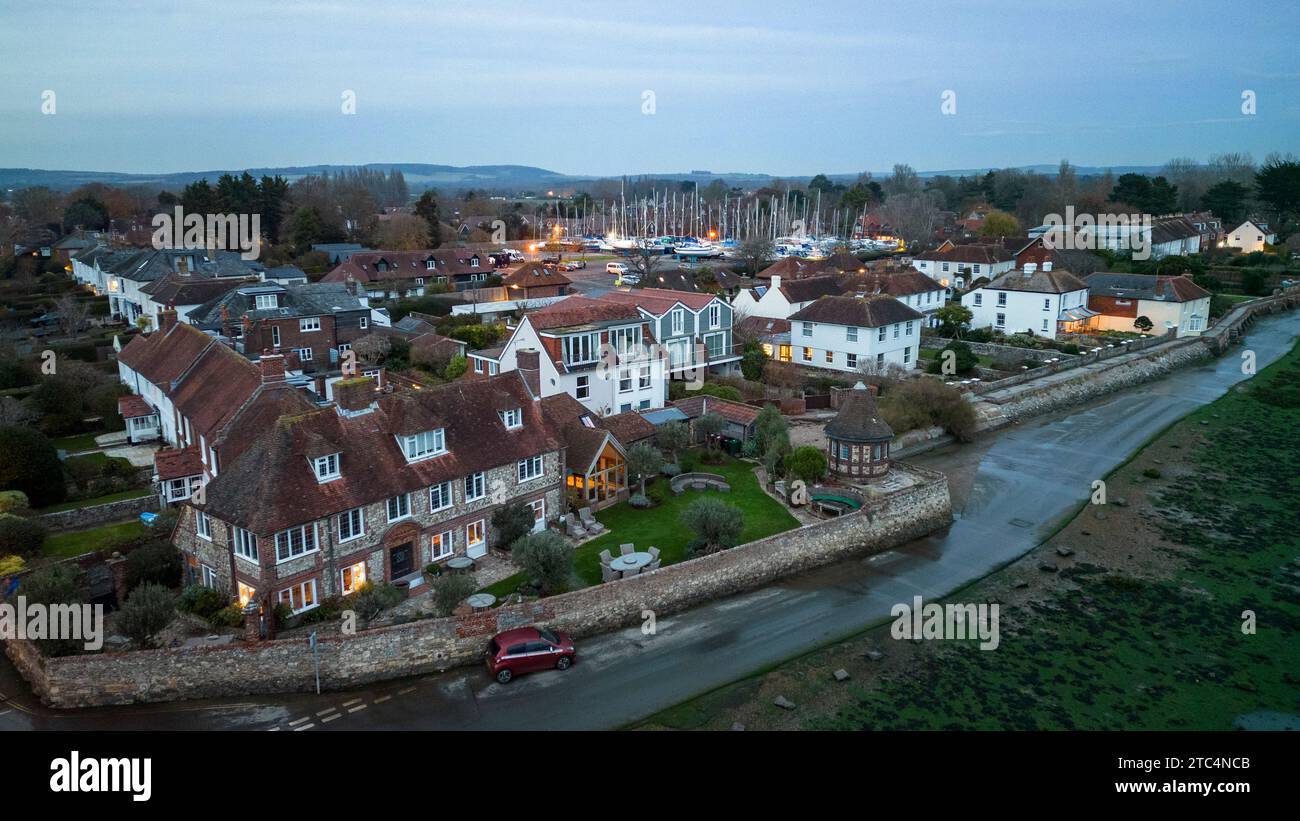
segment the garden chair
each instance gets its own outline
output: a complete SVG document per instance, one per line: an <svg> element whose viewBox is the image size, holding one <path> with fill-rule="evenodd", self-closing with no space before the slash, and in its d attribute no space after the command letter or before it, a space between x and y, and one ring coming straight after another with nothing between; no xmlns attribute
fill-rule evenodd
<svg viewBox="0 0 1300 821"><path fill-rule="evenodd" d="M661 565L661 560L658 558L656 558L646 566L645 569L648 570L658 569Z"/></svg>
<svg viewBox="0 0 1300 821"><path fill-rule="evenodd" d="M601 567L602 582L609 582L621 578L621 574L611 568L606 564L602 564Z"/></svg>
<svg viewBox="0 0 1300 821"><path fill-rule="evenodd" d="M612 555L608 549L603 549L600 553L600 561L602 565L608 565L612 560Z"/></svg>
<svg viewBox="0 0 1300 821"><path fill-rule="evenodd" d="M593 515L590 507L585 507L580 509L579 513L583 526L590 532L594 534L598 534L604 531L605 527L596 520Z"/></svg>
<svg viewBox="0 0 1300 821"><path fill-rule="evenodd" d="M648 552L656 562L660 557L660 549L654 546L648 547Z"/></svg>
<svg viewBox="0 0 1300 821"><path fill-rule="evenodd" d="M634 544L630 543L624 543L620 545L620 555L623 556L629 555L636 551L634 549Z"/></svg>

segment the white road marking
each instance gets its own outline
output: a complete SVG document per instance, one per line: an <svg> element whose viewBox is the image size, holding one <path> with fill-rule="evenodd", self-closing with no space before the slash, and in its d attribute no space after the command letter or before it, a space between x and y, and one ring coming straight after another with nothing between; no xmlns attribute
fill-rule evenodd
<svg viewBox="0 0 1300 821"><path fill-rule="evenodd" d="M307 721L311 718L309 717L303 717L293 721L289 722L289 726L292 727Z"/></svg>
<svg viewBox="0 0 1300 821"><path fill-rule="evenodd" d="M342 707L347 707L354 704L360 703L363 699L358 698L343 703Z"/></svg>
<svg viewBox="0 0 1300 821"><path fill-rule="evenodd" d="M316 725L312 722L311 724L307 724L303 726L295 728L294 732L310 729Z"/></svg>
<svg viewBox="0 0 1300 821"><path fill-rule="evenodd" d="M417 688L413 687L408 687L408 688L398 691L398 695L404 695L412 692Z"/></svg>
<svg viewBox="0 0 1300 821"><path fill-rule="evenodd" d="M391 699L393 697L390 695L386 695L376 699L373 703L378 704L383 703Z"/></svg>
<svg viewBox="0 0 1300 821"><path fill-rule="evenodd" d="M365 709L369 705L362 704L358 706L348 709L348 713L354 713L361 710Z"/></svg>
<svg viewBox="0 0 1300 821"><path fill-rule="evenodd" d="M322 723L327 723L336 719L343 718L342 714L336 713L326 717L322 719Z"/></svg>
<svg viewBox="0 0 1300 821"><path fill-rule="evenodd" d="M323 710L316 713L317 717L323 716L329 713L336 712L338 708L332 707Z"/></svg>

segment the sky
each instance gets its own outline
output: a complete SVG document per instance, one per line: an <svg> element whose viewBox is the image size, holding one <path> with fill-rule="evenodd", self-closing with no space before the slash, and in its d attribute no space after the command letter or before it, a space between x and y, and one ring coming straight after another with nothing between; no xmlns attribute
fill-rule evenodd
<svg viewBox="0 0 1300 821"><path fill-rule="evenodd" d="M564 3L422 0L345 2L0 0L0 167L149 172L380 162L534 165L567 174L608 175L708 170L789 176L881 170L903 162L923 171L1072 162L1081 166L1158 165L1176 156L1202 160L1220 152L1300 152L1300 16L1291 0L1244 3L1021 0L926 2L747 0ZM1254 113L1243 113L1243 93L1253 91ZM350 91L355 113L343 112Z"/></svg>

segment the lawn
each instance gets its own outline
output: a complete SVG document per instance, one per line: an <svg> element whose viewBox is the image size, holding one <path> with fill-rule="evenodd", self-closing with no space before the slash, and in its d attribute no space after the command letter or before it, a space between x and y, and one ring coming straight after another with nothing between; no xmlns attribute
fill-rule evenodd
<svg viewBox="0 0 1300 821"><path fill-rule="evenodd" d="M52 443L56 449L63 450L70 454L94 449L98 446L95 441L95 436L103 435L103 431L98 433L89 433L52 439Z"/></svg>
<svg viewBox="0 0 1300 821"><path fill-rule="evenodd" d="M136 488L101 496L62 503L39 509L38 513L50 513L95 506L122 500L136 498L151 495L153 492L151 488Z"/></svg>
<svg viewBox="0 0 1300 821"><path fill-rule="evenodd" d="M47 536L41 555L51 558L64 558L77 556L88 552L109 549L145 536L148 531L144 524L136 520L80 531L57 533Z"/></svg>
<svg viewBox="0 0 1300 821"><path fill-rule="evenodd" d="M653 546L659 547L662 564L666 565L682 561L688 544L694 536L679 521L680 515L693 500L710 495L741 508L745 524L740 540L741 544L799 527L799 523L782 505L764 492L753 472L754 464L729 458L725 463L715 466L699 464L695 470L723 475L732 488L730 492L688 490L680 496L673 495L667 479L661 477L647 486L648 496L657 504L649 509L637 509L624 502L598 512L595 518L608 528L608 533L582 544L574 553L574 570L581 586L597 585L601 580L599 553L606 548L616 556L622 543L631 542L641 551ZM500 598L514 591L525 579L521 572L484 589Z"/></svg>

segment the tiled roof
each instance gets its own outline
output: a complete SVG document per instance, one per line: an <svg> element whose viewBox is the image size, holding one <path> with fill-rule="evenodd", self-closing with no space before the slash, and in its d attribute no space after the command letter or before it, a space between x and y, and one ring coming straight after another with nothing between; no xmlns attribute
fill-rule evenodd
<svg viewBox="0 0 1300 821"><path fill-rule="evenodd" d="M163 481L187 477L203 475L204 469L197 446L182 449L162 449L154 453L154 467L159 479Z"/></svg>
<svg viewBox="0 0 1300 821"><path fill-rule="evenodd" d="M599 324L616 323L620 321L641 319L641 315L634 305L622 304L580 296L570 296L562 301L554 303L540 310L528 314L527 318L535 330L539 331Z"/></svg>
<svg viewBox="0 0 1300 821"><path fill-rule="evenodd" d="M341 283L321 283L310 284L243 284L200 305L188 314L188 321L202 328L219 329L223 325L222 308L228 310L230 321L237 324L245 317L251 320L275 319L301 317L329 316L345 312L359 311L368 313L369 309ZM256 297L259 293L279 295L279 308L256 309Z"/></svg>
<svg viewBox="0 0 1300 821"><path fill-rule="evenodd" d="M1109 296L1123 298L1183 302L1209 298L1212 294L1187 277L1132 274L1103 272L1090 275L1085 280L1091 296Z"/></svg>
<svg viewBox="0 0 1300 821"><path fill-rule="evenodd" d="M811 302L823 296L841 294L841 279L836 276L821 276L781 283L780 291L790 303Z"/></svg>
<svg viewBox="0 0 1300 821"><path fill-rule="evenodd" d="M738 333L759 337L769 337L789 333L791 329L789 320L756 316L748 316L743 318L736 327Z"/></svg>
<svg viewBox="0 0 1300 821"><path fill-rule="evenodd" d="M957 245L941 251L930 251L917 255L914 259L928 261L953 262L968 264L991 264L1009 262L1014 259L1014 254L1009 250L1001 246L981 244L971 244L967 245Z"/></svg>
<svg viewBox="0 0 1300 821"><path fill-rule="evenodd" d="M541 263L529 261L503 278L502 285L507 288L527 288L570 285L572 281L557 269L547 267Z"/></svg>
<svg viewBox="0 0 1300 821"><path fill-rule="evenodd" d="M828 438L853 442L878 442L892 440L894 434L887 422L883 419L869 390L860 384L843 400L835 417L824 426L824 433Z"/></svg>
<svg viewBox="0 0 1300 821"><path fill-rule="evenodd" d="M755 278L762 279L769 279L773 276L779 276L784 280L793 280L820 275L822 271L821 261L810 260L793 256L787 256L758 272Z"/></svg>
<svg viewBox="0 0 1300 821"><path fill-rule="evenodd" d="M935 280L912 268L909 272L890 274L879 272L869 272L841 282L842 291L847 294L884 294L896 297L913 295L933 291L944 291L944 287Z"/></svg>
<svg viewBox="0 0 1300 821"><path fill-rule="evenodd" d="M729 421L746 426L751 425L757 418L761 409L747 404L710 396L700 395L674 401L670 404L680 410L690 419L696 419L708 413L714 413Z"/></svg>
<svg viewBox="0 0 1300 821"><path fill-rule="evenodd" d="M1014 270L1006 272L981 287L990 290L997 290L1061 294L1086 289L1086 284L1068 270L1054 268L1046 272L1040 267L1028 274L1023 270Z"/></svg>
<svg viewBox="0 0 1300 821"><path fill-rule="evenodd" d="M622 413L599 418L597 424L611 432L622 445L626 447L653 436L655 432L655 427L639 413L634 411Z"/></svg>
<svg viewBox="0 0 1300 821"><path fill-rule="evenodd" d="M150 295L154 302L164 305L200 305L239 287L257 282L255 278L246 279L197 277L178 274L172 274L141 287L141 291Z"/></svg>
<svg viewBox="0 0 1300 821"><path fill-rule="evenodd" d="M640 288L629 291L610 291L597 298L603 301L632 305L639 307L656 316L663 316L678 303L698 312L718 298L712 294L684 292L673 290L654 288Z"/></svg>
<svg viewBox="0 0 1300 821"><path fill-rule="evenodd" d="M264 431L253 446L227 466L209 483L207 512L259 534L268 534L403 493L421 491L433 484L463 479L467 475L514 463L522 459L559 450L565 445L561 433L544 413L540 402L532 401L520 376L513 372L483 379L457 381L416 392L380 395L373 411L345 417L332 407L283 417ZM445 429L446 454L408 464L397 442L396 435L416 421ZM309 457L326 453L340 453L341 478L318 484ZM522 409L523 427L507 431L498 412L516 408Z"/></svg>
<svg viewBox="0 0 1300 821"><path fill-rule="evenodd" d="M138 395L132 394L133 395L123 396L118 399L118 413L124 418L140 417L149 416L155 413L155 409L144 400L144 398Z"/></svg>
<svg viewBox="0 0 1300 821"><path fill-rule="evenodd" d="M344 282L350 277L360 282L367 282L463 275L474 273L491 273L494 269L492 258L485 253L464 249L455 248L414 251L379 251L354 253L346 260L341 262L323 278L323 282ZM387 271L379 271L378 266L381 261L390 267ZM427 266L429 260L433 260L434 268L430 270ZM474 258L479 260L477 268L471 264Z"/></svg>
<svg viewBox="0 0 1300 821"><path fill-rule="evenodd" d="M818 323L874 328L896 323L922 319L924 315L891 296L874 295L862 298L846 296L829 296L820 298L791 316L791 321L808 321Z"/></svg>

